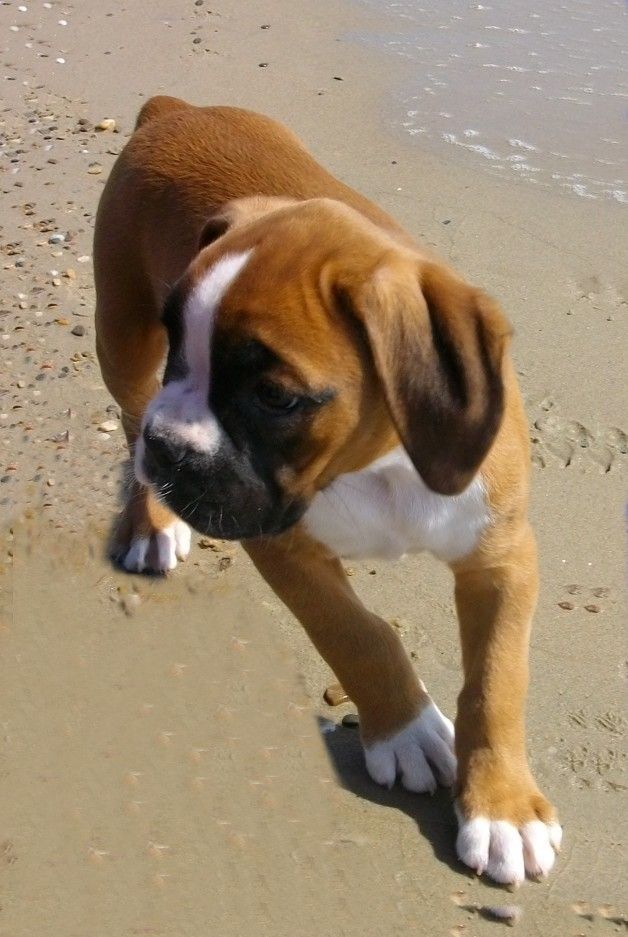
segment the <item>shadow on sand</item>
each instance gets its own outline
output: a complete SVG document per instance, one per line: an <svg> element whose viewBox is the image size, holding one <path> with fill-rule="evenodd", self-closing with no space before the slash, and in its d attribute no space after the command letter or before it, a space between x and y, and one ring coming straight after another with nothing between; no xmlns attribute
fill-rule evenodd
<svg viewBox="0 0 628 937"><path fill-rule="evenodd" d="M457 825L450 791L440 787L434 795L412 793L405 790L398 784L390 791L373 782L366 771L358 730L339 726L331 732L329 721L319 716L319 729L338 780L342 787L363 799L382 806L403 811L416 823L420 833L431 845L435 857L455 871L464 875L466 869L458 860L455 851Z"/></svg>

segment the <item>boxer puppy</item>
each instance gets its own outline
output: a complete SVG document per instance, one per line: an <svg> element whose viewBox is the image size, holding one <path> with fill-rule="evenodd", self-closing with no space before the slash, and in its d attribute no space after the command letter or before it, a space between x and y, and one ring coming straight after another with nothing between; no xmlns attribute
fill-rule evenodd
<svg viewBox="0 0 628 937"><path fill-rule="evenodd" d="M459 859L475 870L508 885L549 873L562 835L554 810L538 789L527 764L524 728L529 633L537 595L537 548L527 518L529 460L527 424L508 351L509 327L496 303L421 248L384 212L324 171L288 130L269 118L233 108L196 108L174 98L157 97L142 107L134 134L116 162L100 201L95 236L97 350L105 383L119 404L136 477L118 532L119 559L127 570L167 572L190 551L190 527L209 536L240 540L262 575L303 626L358 708L366 765L373 780L390 787L398 777L411 792L433 791L438 783L455 786ZM453 569L464 673L455 729L434 704L389 625L363 607L346 578L340 557L396 557L428 549ZM165 360L162 386L157 375Z"/></svg>

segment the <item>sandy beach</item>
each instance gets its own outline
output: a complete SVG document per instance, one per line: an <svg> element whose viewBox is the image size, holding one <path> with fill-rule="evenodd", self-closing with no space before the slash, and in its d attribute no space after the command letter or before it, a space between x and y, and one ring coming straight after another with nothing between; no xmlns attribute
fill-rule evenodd
<svg viewBox="0 0 628 937"><path fill-rule="evenodd" d="M626 830L624 524L628 447L626 206L616 198L584 198L572 189L534 184L515 173L485 172L450 146L425 145L396 118L393 101L421 65L393 56L379 40L393 29L384 5L270 0L154 0L150 3L6 1L0 4L1 106L0 242L3 288L0 303L0 508L4 521L0 607L0 936L89 937L239 935L490 935L504 926L489 919L487 907L513 904L524 910L517 932L532 935L608 935L625 931ZM514 895L470 875L455 858L455 820L448 792L430 797L380 789L366 776L356 730L339 724L352 705L330 708L321 696L333 679L293 618L260 579L238 545L198 537L189 560L163 581L123 575L108 564L103 548L118 506L125 450L117 409L102 384L94 350L91 244L97 198L144 100L164 92L201 104L235 104L267 113L289 124L327 168L384 207L414 235L499 299L515 330L513 351L527 409L532 443L532 520L540 546L541 593L532 640L528 732L531 766L564 823L564 848L548 881L526 884ZM428 557L351 565L356 589L373 611L395 623L438 705L452 717L461 677L450 573Z"/></svg>

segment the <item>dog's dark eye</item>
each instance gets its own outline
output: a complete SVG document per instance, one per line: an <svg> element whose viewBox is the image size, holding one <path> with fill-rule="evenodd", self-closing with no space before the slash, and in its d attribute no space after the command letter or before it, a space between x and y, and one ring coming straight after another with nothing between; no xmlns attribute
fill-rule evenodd
<svg viewBox="0 0 628 937"><path fill-rule="evenodd" d="M258 404L266 410L279 414L284 414L296 409L302 401L301 397L284 388L279 385L269 382L263 382L258 385L255 391L255 399Z"/></svg>

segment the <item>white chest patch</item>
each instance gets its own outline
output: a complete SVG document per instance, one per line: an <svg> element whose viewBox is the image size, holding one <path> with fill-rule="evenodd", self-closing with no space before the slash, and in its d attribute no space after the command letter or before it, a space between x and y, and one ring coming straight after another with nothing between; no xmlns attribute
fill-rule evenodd
<svg viewBox="0 0 628 937"><path fill-rule="evenodd" d="M328 488L316 495L303 520L309 533L339 556L347 558L377 558L396 559L406 553L428 551L444 561L452 561L462 558L473 550L491 518L482 477L478 475L464 492L455 496L438 495L426 487L403 448L399 447L360 471L339 476Z"/></svg>

